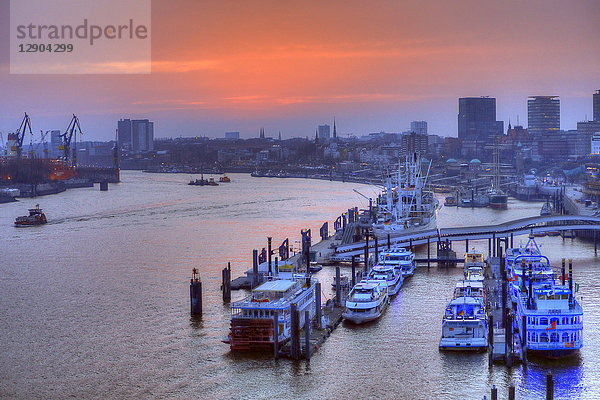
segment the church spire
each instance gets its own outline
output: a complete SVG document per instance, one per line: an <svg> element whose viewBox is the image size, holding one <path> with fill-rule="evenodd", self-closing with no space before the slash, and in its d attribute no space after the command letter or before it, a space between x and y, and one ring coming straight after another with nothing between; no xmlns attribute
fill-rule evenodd
<svg viewBox="0 0 600 400"><path fill-rule="evenodd" d="M334 139L337 138L336 124L335 117L334 115L334 122L333 133L333 137Z"/></svg>
<svg viewBox="0 0 600 400"><path fill-rule="evenodd" d="M315 135L315 144L318 144L319 140L318 135L318 131L316 128Z"/></svg>

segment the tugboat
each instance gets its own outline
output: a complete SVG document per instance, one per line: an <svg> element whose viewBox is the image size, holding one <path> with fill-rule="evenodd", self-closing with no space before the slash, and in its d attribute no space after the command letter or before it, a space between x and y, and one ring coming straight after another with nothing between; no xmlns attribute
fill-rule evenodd
<svg viewBox="0 0 600 400"><path fill-rule="evenodd" d="M231 182L231 179L225 175L219 178L219 182L226 183Z"/></svg>
<svg viewBox="0 0 600 400"><path fill-rule="evenodd" d="M37 204L35 208L29 209L29 216L21 216L17 217L14 223L16 227L30 226L46 224L47 220L43 210L39 208L39 204Z"/></svg>

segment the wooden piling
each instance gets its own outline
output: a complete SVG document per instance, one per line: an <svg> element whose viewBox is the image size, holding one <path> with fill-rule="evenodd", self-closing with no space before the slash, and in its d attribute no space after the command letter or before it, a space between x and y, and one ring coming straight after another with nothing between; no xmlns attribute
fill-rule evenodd
<svg viewBox="0 0 600 400"><path fill-rule="evenodd" d="M387 249L390 250L391 248L391 236L388 232L387 237Z"/></svg>
<svg viewBox="0 0 600 400"><path fill-rule="evenodd" d="M341 307L341 286L340 271L340 267L336 265L336 292L335 303L337 307Z"/></svg>
<svg viewBox="0 0 600 400"><path fill-rule="evenodd" d="M492 248L491 243L492 239L490 238L488 238L488 257L491 257L492 255Z"/></svg>
<svg viewBox="0 0 600 400"><path fill-rule="evenodd" d="M504 273L503 275L502 286L502 294L501 298L502 304L502 325L505 329L506 327L506 316L507 312L506 305L506 298L507 284Z"/></svg>
<svg viewBox="0 0 600 400"><path fill-rule="evenodd" d="M316 312L315 316L317 324L317 329L321 330L322 328L323 330L322 323L322 318L321 297L321 284L322 283L318 282L315 285L315 304Z"/></svg>
<svg viewBox="0 0 600 400"><path fill-rule="evenodd" d="M561 272L561 284L564 285L565 285L565 272L566 274L565 267L565 260L563 257L562 261Z"/></svg>
<svg viewBox="0 0 600 400"><path fill-rule="evenodd" d="M268 248L267 252L268 262L268 273L271 277L273 275L272 268L272 237L269 237L267 238L268 242Z"/></svg>
<svg viewBox="0 0 600 400"><path fill-rule="evenodd" d="M430 243L430 239L428 236L427 241L427 264L428 270L430 267L431 254Z"/></svg>
<svg viewBox="0 0 600 400"><path fill-rule="evenodd" d="M522 335L521 339L522 359L523 365L527 365L527 318L524 314L522 317Z"/></svg>
<svg viewBox="0 0 600 400"><path fill-rule="evenodd" d="M509 368L512 367L513 361L513 314L509 312L506 317L505 336L505 358L506 364Z"/></svg>
<svg viewBox="0 0 600 400"><path fill-rule="evenodd" d="M496 257L496 237L495 233L493 233L492 240L493 256L494 257Z"/></svg>
<svg viewBox="0 0 600 400"><path fill-rule="evenodd" d="M310 325L310 315L309 310L305 310L304 321L305 321L304 325L305 335L305 359L310 360L311 351L310 346L310 331L311 333Z"/></svg>
<svg viewBox="0 0 600 400"><path fill-rule="evenodd" d="M356 260L356 256L353 255L351 259L351 267L352 275L351 282L353 288L356 283L356 273L355 268Z"/></svg>
<svg viewBox="0 0 600 400"><path fill-rule="evenodd" d="M258 250L254 249L253 252L253 270L252 285L252 289L258 286L259 282L259 278L258 273L259 275L258 268Z"/></svg>
<svg viewBox="0 0 600 400"><path fill-rule="evenodd" d="M514 248L513 242L513 238L514 234L512 232L510 235L510 248Z"/></svg>
<svg viewBox="0 0 600 400"><path fill-rule="evenodd" d="M375 264L378 264L379 259L379 255L378 240L377 236L375 234L374 238L375 254Z"/></svg>
<svg viewBox="0 0 600 400"><path fill-rule="evenodd" d="M469 239L467 239L469 238L465 239L465 253L468 253L469 251Z"/></svg>
<svg viewBox="0 0 600 400"><path fill-rule="evenodd" d="M554 398L554 384L553 375L550 373L546 375L546 400L553 400Z"/></svg>
<svg viewBox="0 0 600 400"><path fill-rule="evenodd" d="M297 360L299 359L299 312L295 303L292 303L290 307L291 317L291 331L290 354L292 359Z"/></svg>
<svg viewBox="0 0 600 400"><path fill-rule="evenodd" d="M488 341L489 345L488 356L488 364L490 368L493 366L493 360L494 338L494 330L493 319L493 315L488 316Z"/></svg>
<svg viewBox="0 0 600 400"><path fill-rule="evenodd" d="M223 301L228 303L231 299L231 275L230 271L231 271L230 263L228 263L228 267L223 269L222 272L222 287L221 285Z"/></svg>
<svg viewBox="0 0 600 400"><path fill-rule="evenodd" d="M364 272L366 272L368 271L368 267L369 249L369 238L368 233L365 238L364 257Z"/></svg>
<svg viewBox="0 0 600 400"><path fill-rule="evenodd" d="M190 281L190 294L191 316L202 316L202 283L198 275L198 271L195 267L193 270L192 277Z"/></svg>
<svg viewBox="0 0 600 400"><path fill-rule="evenodd" d="M278 311L275 310L273 316L273 330L274 358L277 359L279 354L279 324Z"/></svg>

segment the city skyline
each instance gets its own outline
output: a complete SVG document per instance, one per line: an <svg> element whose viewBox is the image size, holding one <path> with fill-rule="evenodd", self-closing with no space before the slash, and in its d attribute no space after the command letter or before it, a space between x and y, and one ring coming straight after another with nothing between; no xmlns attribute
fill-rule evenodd
<svg viewBox="0 0 600 400"><path fill-rule="evenodd" d="M597 72L600 59L594 39L600 32L594 17L600 14L600 3L586 0L572 4L545 1L488 3L472 2L453 3L430 1L416 5L311 2L294 5L260 1L245 4L221 2L194 2L182 0L173 2L152 2L152 75L9 75L8 39L0 44L0 85L6 95L0 102L0 130L4 135L16 129L25 111L31 116L36 140L40 130L65 129L73 112L80 117L86 140L113 140L119 118L149 119L155 122L155 137L199 136L222 137L226 131L240 131L240 138L257 137L262 126L270 137L312 137L318 125L332 124L335 115L339 137L383 131L400 132L408 129L412 121L427 120L429 133L457 137L458 98L488 96L496 98L497 120L527 126L527 100L529 96L559 96L561 105L561 130L575 129L577 122L592 119L592 95L600 86ZM9 1L0 0L1 37L8 38Z"/></svg>

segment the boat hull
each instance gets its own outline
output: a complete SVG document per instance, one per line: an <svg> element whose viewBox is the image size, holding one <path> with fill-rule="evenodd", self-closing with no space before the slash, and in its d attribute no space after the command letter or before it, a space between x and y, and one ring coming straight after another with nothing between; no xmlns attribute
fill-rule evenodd
<svg viewBox="0 0 600 400"><path fill-rule="evenodd" d="M536 350L528 349L527 352L528 355L552 359L561 359L571 357L578 353L579 349L570 348L568 349L563 349L541 350Z"/></svg>
<svg viewBox="0 0 600 400"><path fill-rule="evenodd" d="M370 322L377 320L381 316L382 312L375 313L371 313L364 315L359 315L359 313L351 312L344 312L342 315L343 318L357 325Z"/></svg>
<svg viewBox="0 0 600 400"><path fill-rule="evenodd" d="M460 338L443 338L440 340L439 349L441 351L486 351L488 347L486 338L470 338L466 339Z"/></svg>

